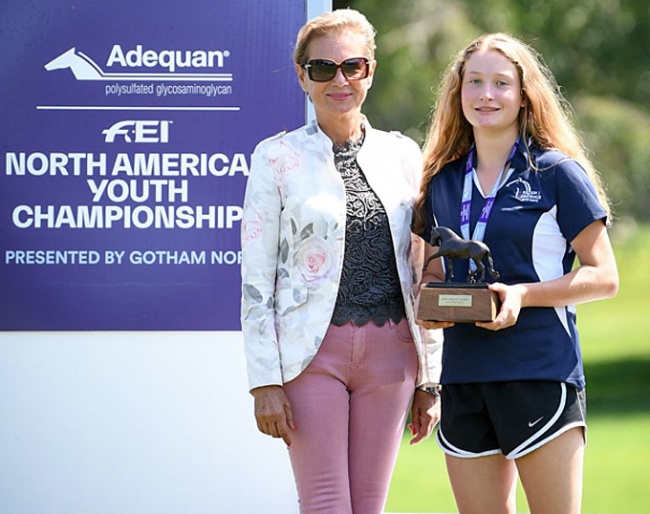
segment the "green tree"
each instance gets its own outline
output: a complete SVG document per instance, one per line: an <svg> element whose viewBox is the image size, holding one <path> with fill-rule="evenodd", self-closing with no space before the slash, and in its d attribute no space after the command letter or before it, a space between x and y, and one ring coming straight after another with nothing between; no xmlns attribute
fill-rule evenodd
<svg viewBox="0 0 650 514"><path fill-rule="evenodd" d="M577 115L576 122L585 135L586 144L592 151L595 164L600 169L612 199L616 217L633 216L640 220L650 220L650 207L646 199L650 193L650 170L648 166L650 131L650 111L646 102L650 95L650 4L645 0L507 0L459 0L452 2L441 0L351 0L333 2L333 8L352 7L363 12L377 29L377 55L378 65L373 88L363 109L377 128L400 130L422 143L440 76L453 56L482 32L508 32L522 39L539 51L555 75L566 97L573 105Z"/></svg>

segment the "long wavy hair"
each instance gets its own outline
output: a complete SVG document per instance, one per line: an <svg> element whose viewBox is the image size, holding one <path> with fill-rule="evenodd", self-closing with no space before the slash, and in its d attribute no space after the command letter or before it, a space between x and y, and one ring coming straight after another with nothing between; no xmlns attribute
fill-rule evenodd
<svg viewBox="0 0 650 514"><path fill-rule="evenodd" d="M460 52L449 65L440 84L423 150L423 172L420 193L416 202L413 229L414 233L422 233L426 223L424 206L429 185L433 177L448 163L468 154L474 141L472 127L463 114L461 102L461 89L466 62L473 53L480 50L492 50L500 53L513 63L518 72L524 104L519 113L519 134L526 144L530 138L542 149L553 149L562 152L575 160L583 167L597 191L600 201L608 216L610 212L608 200L598 172L592 164L580 135L571 121L574 117L573 109L562 93L552 73L535 50L513 36L502 33L493 33L481 36Z"/></svg>

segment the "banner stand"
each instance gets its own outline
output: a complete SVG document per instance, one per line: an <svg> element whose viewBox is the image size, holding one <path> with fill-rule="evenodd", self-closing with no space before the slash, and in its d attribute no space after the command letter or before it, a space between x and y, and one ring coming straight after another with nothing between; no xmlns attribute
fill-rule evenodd
<svg viewBox="0 0 650 514"><path fill-rule="evenodd" d="M331 8L331 1L260 0L253 9L246 3L193 0L136 5L125 0L14 2L3 9L5 27L0 36L5 123L0 128L0 430L0 510L13 514L204 514L239 513L289 514L298 512L294 481L284 443L257 432L246 376L242 336L239 327L239 216L252 148L260 139L301 125L310 112L290 60L296 33L305 20Z"/></svg>

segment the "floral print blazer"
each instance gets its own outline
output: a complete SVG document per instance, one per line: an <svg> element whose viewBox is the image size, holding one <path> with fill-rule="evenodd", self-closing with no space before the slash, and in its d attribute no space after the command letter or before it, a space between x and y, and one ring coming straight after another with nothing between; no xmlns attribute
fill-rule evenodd
<svg viewBox="0 0 650 514"><path fill-rule="evenodd" d="M335 166L331 140L313 122L295 131L278 135L260 142L254 152L244 200L242 226L242 301L241 318L250 388L283 384L298 376L313 359L327 331L335 305L343 263L346 215L346 199L343 181ZM414 305L414 287L418 284L424 247L422 241L410 232L414 200L418 193L421 168L421 151L414 141L400 134L375 130L365 121L366 137L356 158L369 183L384 205L389 221L406 313L420 359L418 383L439 382L442 331L423 331L415 324Z"/></svg>

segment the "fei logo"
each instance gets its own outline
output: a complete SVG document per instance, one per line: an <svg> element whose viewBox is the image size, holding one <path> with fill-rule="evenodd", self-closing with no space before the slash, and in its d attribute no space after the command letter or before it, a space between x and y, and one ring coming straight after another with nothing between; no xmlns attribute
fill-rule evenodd
<svg viewBox="0 0 650 514"><path fill-rule="evenodd" d="M120 136L127 143L169 143L169 125L174 122L170 120L124 120L116 123L101 132L105 135L105 143L114 143L117 136Z"/></svg>

